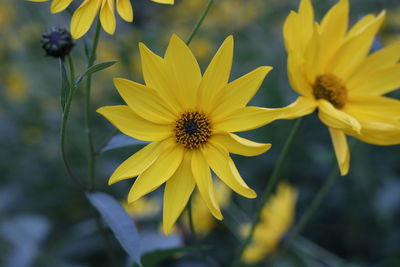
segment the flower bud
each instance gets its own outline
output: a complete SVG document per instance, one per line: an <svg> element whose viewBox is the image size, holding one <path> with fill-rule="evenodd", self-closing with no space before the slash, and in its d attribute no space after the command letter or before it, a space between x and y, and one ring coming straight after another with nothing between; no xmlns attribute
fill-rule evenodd
<svg viewBox="0 0 400 267"><path fill-rule="evenodd" d="M43 33L41 38L42 48L46 51L46 55L58 58L63 58L68 55L74 45L73 40L69 31L65 29L58 26L56 26L48 29Z"/></svg>

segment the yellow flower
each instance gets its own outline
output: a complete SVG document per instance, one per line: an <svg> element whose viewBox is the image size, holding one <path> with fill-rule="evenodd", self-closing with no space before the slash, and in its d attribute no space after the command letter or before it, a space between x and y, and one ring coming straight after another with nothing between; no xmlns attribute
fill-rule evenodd
<svg viewBox="0 0 400 267"><path fill-rule="evenodd" d="M278 187L276 195L270 199L268 204L263 208L260 221L257 225L255 231L252 241L243 253L243 261L247 263L255 263L263 259L268 255L274 252L277 248L280 242L293 223L295 211L295 206L297 198L297 190L285 183L281 183ZM242 229L242 233L244 237L249 229L248 225L245 225Z"/></svg>
<svg viewBox="0 0 400 267"><path fill-rule="evenodd" d="M255 198L256 194L243 180L228 153L232 153L248 156L258 155L268 150L272 145L252 142L232 133L250 130L280 118L280 109L268 109L246 106L258 89L271 67L261 67L228 84L231 69L233 53L233 36L228 37L221 46L203 75L195 58L190 50L180 38L173 34L163 59L153 53L143 44L139 43L145 86L122 78L115 78L114 83L119 93L128 105L112 106L103 107L97 110L124 133L138 139L152 142L122 163L115 171L109 180L109 184L133 177L138 176L128 195L128 203L133 202L165 183L163 217L163 229L167 235L184 208L196 185L202 197L213 216L220 220L223 218L216 200L211 176L210 167L221 180L237 193L249 198Z"/></svg>
<svg viewBox="0 0 400 267"><path fill-rule="evenodd" d="M71 22L71 34L74 39L78 39L88 32L97 14L99 13L101 25L106 32L110 34L114 34L116 26L115 11L115 6L116 4L116 9L121 18L128 22L133 22L133 9L130 0L85 0L73 14ZM54 13L60 12L66 9L70 5L73 0L53 0L51 7L51 12ZM151 0L151 1L164 4L174 4L174 0ZM27 1L39 2L43 2L48 0L29 0Z"/></svg>
<svg viewBox="0 0 400 267"><path fill-rule="evenodd" d="M350 155L346 135L351 135L365 142L380 145L400 144L400 101L381 96L400 87L400 64L397 63L400 57L400 43L394 44L372 54L368 54L374 39L385 17L384 11L377 16L370 14L364 17L348 30L348 19L349 5L348 0L342 0L330 9L319 24L314 21L313 9L310 0L302 0L298 12L292 11L286 20L284 27L284 35L286 47L288 54L288 74L291 85L295 91L302 95L299 99L308 99L307 104L312 104L318 111L318 116L323 123L328 126L341 174L346 175L349 169Z"/></svg>

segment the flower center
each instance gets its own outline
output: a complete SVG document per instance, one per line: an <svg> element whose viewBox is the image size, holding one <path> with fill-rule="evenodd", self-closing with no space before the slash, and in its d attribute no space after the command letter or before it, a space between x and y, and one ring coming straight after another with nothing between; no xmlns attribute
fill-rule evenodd
<svg viewBox="0 0 400 267"><path fill-rule="evenodd" d="M334 106L339 109L343 108L347 100L347 89L343 83L341 79L330 73L326 73L317 77L315 82L313 86L313 93L316 99L324 99L330 102Z"/></svg>
<svg viewBox="0 0 400 267"><path fill-rule="evenodd" d="M185 148L190 149L196 149L202 146L202 144L206 143L211 135L211 126L210 121L207 116L201 113L197 112L186 112L181 114L181 116L176 122L174 133L175 131L176 142L182 144Z"/></svg>

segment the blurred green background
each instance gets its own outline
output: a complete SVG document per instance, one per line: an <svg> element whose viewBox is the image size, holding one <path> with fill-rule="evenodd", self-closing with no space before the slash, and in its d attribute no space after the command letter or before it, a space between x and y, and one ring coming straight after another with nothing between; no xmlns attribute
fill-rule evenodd
<svg viewBox="0 0 400 267"><path fill-rule="evenodd" d="M59 63L57 59L46 57L41 49L40 36L46 28L57 25L69 27L70 13L50 14L49 3L35 3L23 1L0 0L0 266L109 266L106 251L97 232L93 211L85 197L68 178L61 160L59 146L59 132L61 119ZM351 140L352 161L349 175L338 180L296 243L296 248L287 255L262 262L259 266L400 266L400 146L378 147ZM235 39L235 52L231 81L261 65L274 66L251 104L266 107L280 107L291 103L296 96L289 86L286 74L286 57L282 36L283 22L291 9L297 9L298 0L216 0L202 27L190 45L204 70L222 41L231 33ZM158 54L163 54L171 33L177 33L182 39L187 36L207 2L199 0L176 0L175 6L164 6L145 0L133 1L135 20L131 25L119 19L115 36L102 32L96 61L118 60L118 64L93 76L92 95L92 116L95 148L99 148L104 141L114 130L113 126L94 111L98 107L123 103L112 83L112 77L122 77L143 82L137 42L143 42ZM295 217L300 216L336 164L327 128L312 114L306 118L281 176L300 190ZM294 121L279 121L242 135L256 141L273 143L272 150L262 155L250 158L233 156L241 174L259 194L265 185ZM203 237L209 254L223 266L230 261L239 243L231 232L251 218L257 202L233 194L224 212L226 221L214 225L212 230ZM374 49L400 40L400 2L396 0L351 0L351 23L368 13L377 13L384 8L388 12L386 21L374 45ZM83 88L78 88L71 111L67 134L67 153L76 175L84 182L86 178L86 143L83 114ZM133 180L107 186L108 178L120 163L141 147L128 146L98 154L96 170L96 190L106 192L123 201ZM162 191L160 189L149 195L154 205L136 208L134 214L139 230L150 234L159 232L160 213ZM198 256L189 252L172 255L157 266L203 266ZM78 74L84 71L84 39L76 40L72 53ZM128 266L125 254L115 239L111 238L111 244L119 266ZM314 1L317 19L337 1ZM172 242L172 247L185 243L185 239L177 234L168 240L147 238L155 243ZM391 96L400 99L399 91ZM85 38L91 39L93 30ZM144 215L150 208L155 211Z"/></svg>

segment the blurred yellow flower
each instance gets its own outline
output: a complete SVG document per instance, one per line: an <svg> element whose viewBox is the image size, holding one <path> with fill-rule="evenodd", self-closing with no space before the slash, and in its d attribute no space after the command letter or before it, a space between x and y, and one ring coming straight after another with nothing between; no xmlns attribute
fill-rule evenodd
<svg viewBox="0 0 400 267"><path fill-rule="evenodd" d="M97 14L99 13L101 25L106 32L110 34L114 34L116 26L115 11L115 6L116 4L116 9L121 18L128 22L133 22L133 9L130 0L84 0L82 4L74 11L71 22L71 34L74 39L78 39L88 32ZM53 0L51 6L51 12L54 13L60 12L66 9L71 4L73 0ZM174 4L174 0L151 0L151 1L163 4ZM34 2L43 2L49 0L27 0Z"/></svg>
<svg viewBox="0 0 400 267"><path fill-rule="evenodd" d="M12 23L15 19L16 15L15 17L16 12L15 8L12 3L11 4L9 0L3 0L0 4L0 30L2 30Z"/></svg>
<svg viewBox="0 0 400 267"><path fill-rule="evenodd" d="M260 220L256 227L253 238L251 242L244 252L243 257L243 261L247 263L256 263L275 251L284 236L293 223L295 212L295 206L297 198L297 190L288 184L286 183L281 183L278 187L276 195L272 197L262 211ZM242 235L246 236L249 229L249 225L244 225L241 230Z"/></svg>
<svg viewBox="0 0 400 267"><path fill-rule="evenodd" d="M199 192L196 191L192 199L192 206L193 214L192 212L193 219L193 223L197 234L204 236L208 234L216 225L216 221L210 213L208 209ZM216 182L215 189L216 201L220 206L221 208L225 208L229 204L229 200L231 196L231 192L227 186L220 182ZM188 217L184 215L184 222L188 228Z"/></svg>
<svg viewBox="0 0 400 267"><path fill-rule="evenodd" d="M109 180L109 184L138 176L128 196L128 203L133 202L165 183L163 218L163 229L167 235L184 208L196 185L202 197L213 216L220 220L223 218L216 200L211 176L210 167L222 181L237 193L252 199L257 195L243 180L229 154L233 153L248 156L255 156L268 150L272 145L252 142L232 133L254 129L281 117L281 109L268 109L256 107L246 107L247 103L252 99L271 67L260 67L228 84L231 69L233 53L233 36L227 37L202 76L196 59L188 47L178 36L172 35L164 58L155 55L143 44L139 44L146 86L121 78L115 78L114 83L119 93L128 105L101 107L98 111L124 133L138 139L152 142L122 163L115 171Z"/></svg>
<svg viewBox="0 0 400 267"><path fill-rule="evenodd" d="M8 98L12 101L15 102L20 102L24 101L27 97L27 83L25 77L20 71L13 69L12 69L6 74L5 81L6 93Z"/></svg>
<svg viewBox="0 0 400 267"><path fill-rule="evenodd" d="M152 217L156 215L157 215L160 210L160 203L154 198L142 198L132 203L128 204L126 201L122 202L122 205L127 213L133 218L137 220Z"/></svg>
<svg viewBox="0 0 400 267"><path fill-rule="evenodd" d="M380 145L400 144L400 101L381 96L400 87L400 64L397 63L400 57L400 43L392 45L372 54L368 54L375 37L385 17L384 11L377 16L370 14L364 17L348 31L348 21L349 5L348 0L341 0L330 9L319 24L314 21L313 7L310 0L302 0L298 12L292 11L286 20L284 27L284 35L286 47L288 54L288 74L291 85L295 91L302 95L298 99L308 99L307 105L311 105L315 108L308 111L318 110L318 116L323 123L328 126L341 174L346 175L349 169L350 155L346 135L350 135L368 143Z"/></svg>

